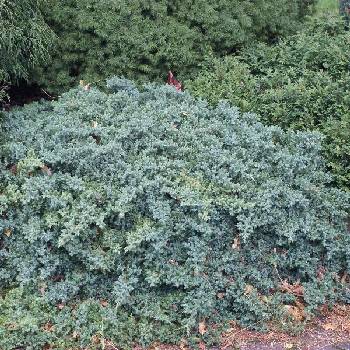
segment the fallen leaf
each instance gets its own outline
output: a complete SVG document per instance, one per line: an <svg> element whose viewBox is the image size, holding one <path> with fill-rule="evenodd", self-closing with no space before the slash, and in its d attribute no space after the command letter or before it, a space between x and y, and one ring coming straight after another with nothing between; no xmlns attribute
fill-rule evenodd
<svg viewBox="0 0 350 350"><path fill-rule="evenodd" d="M253 292L254 288L252 285L248 284L247 284L245 288L244 296L245 295L249 295Z"/></svg>
<svg viewBox="0 0 350 350"><path fill-rule="evenodd" d="M344 271L344 273L340 281L341 281L341 284L345 284L349 276L346 271L345 273Z"/></svg>
<svg viewBox="0 0 350 350"><path fill-rule="evenodd" d="M18 325L14 323L11 323L7 325L7 329L12 330L14 330L18 328Z"/></svg>
<svg viewBox="0 0 350 350"><path fill-rule="evenodd" d="M293 284L288 283L288 281L284 280L279 287L282 292L286 292L292 294L296 296L302 297L304 294L304 287L299 283L301 282L297 282Z"/></svg>
<svg viewBox="0 0 350 350"><path fill-rule="evenodd" d="M206 350L206 346L204 342L200 341L198 345L199 350Z"/></svg>
<svg viewBox="0 0 350 350"><path fill-rule="evenodd" d="M240 250L240 240L238 236L237 238L235 238L232 244L232 249L236 250Z"/></svg>
<svg viewBox="0 0 350 350"><path fill-rule="evenodd" d="M221 292L217 293L217 298L219 299L223 299L225 297L225 293Z"/></svg>
<svg viewBox="0 0 350 350"><path fill-rule="evenodd" d="M15 175L17 172L17 164L16 166L15 164L11 166L10 169L11 173Z"/></svg>
<svg viewBox="0 0 350 350"><path fill-rule="evenodd" d="M105 300L101 300L100 302L101 306L105 307L108 306L108 302Z"/></svg>
<svg viewBox="0 0 350 350"><path fill-rule="evenodd" d="M48 332L50 332L54 331L54 325L51 324L53 323L48 322L42 327L43 329L44 330Z"/></svg>
<svg viewBox="0 0 350 350"><path fill-rule="evenodd" d="M297 300L296 299L295 304L299 311L301 317L304 319L307 317L307 314L305 310L305 305L299 301Z"/></svg>
<svg viewBox="0 0 350 350"><path fill-rule="evenodd" d="M73 331L72 336L72 338L76 339L80 337L80 335L77 331Z"/></svg>
<svg viewBox="0 0 350 350"><path fill-rule="evenodd" d="M317 278L319 281L323 280L325 275L326 269L322 266L320 266L317 270Z"/></svg>
<svg viewBox="0 0 350 350"><path fill-rule="evenodd" d="M337 326L331 323L326 323L328 324L323 324L321 325L324 330L329 331L333 331L337 329Z"/></svg>
<svg viewBox="0 0 350 350"><path fill-rule="evenodd" d="M44 164L41 168L42 172L49 176L52 176L52 172L50 168L45 165Z"/></svg>
<svg viewBox="0 0 350 350"><path fill-rule="evenodd" d="M111 341L105 340L105 350L119 350Z"/></svg>
<svg viewBox="0 0 350 350"><path fill-rule="evenodd" d="M294 344L290 343L286 343L285 345L284 343L284 349L293 349L294 348Z"/></svg>
<svg viewBox="0 0 350 350"><path fill-rule="evenodd" d="M86 84L84 80L80 80L79 84L83 89L87 91L88 90L90 89L90 85L92 84Z"/></svg>
<svg viewBox="0 0 350 350"><path fill-rule="evenodd" d="M52 345L48 344L44 344L46 345L43 347L43 350L52 350L53 349Z"/></svg>
<svg viewBox="0 0 350 350"><path fill-rule="evenodd" d="M205 334L207 330L206 329L206 325L205 321L201 321L198 326L198 332L202 335L204 335Z"/></svg>
<svg viewBox="0 0 350 350"><path fill-rule="evenodd" d="M4 232L4 234L8 237L10 237L12 233L12 230L10 228L6 228Z"/></svg>
<svg viewBox="0 0 350 350"><path fill-rule="evenodd" d="M187 341L185 339L181 339L179 346L180 350L188 350L188 348Z"/></svg>
<svg viewBox="0 0 350 350"><path fill-rule="evenodd" d="M64 308L64 304L63 303L59 303L58 305L57 303L57 307L60 311L61 310Z"/></svg>
<svg viewBox="0 0 350 350"><path fill-rule="evenodd" d="M97 335L93 335L91 338L92 343L98 345L96 344L100 344L100 337Z"/></svg>
<svg viewBox="0 0 350 350"><path fill-rule="evenodd" d="M290 305L285 305L285 308L287 312L295 321L299 321L299 322L303 320L304 319L303 314L296 306Z"/></svg>
<svg viewBox="0 0 350 350"><path fill-rule="evenodd" d="M45 285L41 285L39 289L40 294L43 295L45 294L47 286L44 284Z"/></svg>
<svg viewBox="0 0 350 350"><path fill-rule="evenodd" d="M264 295L260 297L261 301L263 301L265 303L269 303L269 298L265 295Z"/></svg>
<svg viewBox="0 0 350 350"><path fill-rule="evenodd" d="M169 264L173 265L178 266L178 262L176 260L172 259L171 259L167 262L169 262Z"/></svg>

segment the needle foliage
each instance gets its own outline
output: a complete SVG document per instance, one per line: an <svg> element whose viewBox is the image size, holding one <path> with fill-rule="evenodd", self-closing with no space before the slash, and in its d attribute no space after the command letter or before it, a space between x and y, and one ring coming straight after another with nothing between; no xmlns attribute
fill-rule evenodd
<svg viewBox="0 0 350 350"><path fill-rule="evenodd" d="M6 114L1 130L5 136L5 143L1 148L0 171L0 282L1 287L0 346L3 350L16 348L37 349L42 347L98 349L109 340L123 349L135 342L147 345L153 341L179 342L184 336L197 343L201 338L207 342L216 328L210 324L223 325L229 320L236 320L244 326L262 329L270 322L278 321L285 325L294 320L289 311L303 305L302 318L313 314L319 305L349 297L346 275L349 271L350 245L345 223L348 199L345 193L328 186L330 176L325 170L321 151L321 135L310 132L284 131L276 126L264 126L255 116L223 103L213 107L169 86L148 85L138 91L130 81L114 78L108 82L109 92L79 88L66 93L56 102L34 103Z"/></svg>

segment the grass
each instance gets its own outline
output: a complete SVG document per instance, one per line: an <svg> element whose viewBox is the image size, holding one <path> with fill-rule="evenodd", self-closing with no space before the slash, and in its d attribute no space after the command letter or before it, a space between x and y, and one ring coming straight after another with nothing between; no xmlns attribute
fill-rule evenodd
<svg viewBox="0 0 350 350"><path fill-rule="evenodd" d="M326 12L337 12L339 7L338 2L338 0L319 0L316 6L316 13L319 14Z"/></svg>

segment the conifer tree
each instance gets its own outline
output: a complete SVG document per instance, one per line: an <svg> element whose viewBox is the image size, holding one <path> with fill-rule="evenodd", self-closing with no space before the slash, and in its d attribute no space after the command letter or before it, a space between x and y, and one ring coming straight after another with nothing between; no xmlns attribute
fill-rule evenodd
<svg viewBox="0 0 350 350"><path fill-rule="evenodd" d="M44 5L46 0L2 0L0 3L0 102L5 96L5 87L10 83L15 83L22 79L27 79L30 71L33 67L47 61L49 57L49 48L54 39L54 34L45 22L41 11Z"/></svg>

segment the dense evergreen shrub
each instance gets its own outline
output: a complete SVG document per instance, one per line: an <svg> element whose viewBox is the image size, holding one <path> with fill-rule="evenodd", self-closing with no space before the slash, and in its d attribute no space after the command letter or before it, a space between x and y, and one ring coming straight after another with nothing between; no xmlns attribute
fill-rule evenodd
<svg viewBox="0 0 350 350"><path fill-rule="evenodd" d="M300 20L309 10L315 0L260 0L256 1L220 0L165 0L155 1L133 0L73 0L65 1L51 0L52 5L48 7L47 14L48 21L59 37L60 41L52 63L38 73L37 79L51 91L61 91L82 79L93 83L115 74L138 80L164 80L168 70L174 71L182 78L191 75L205 55L212 53L219 55L229 53L257 38L267 40L294 30Z"/></svg>
<svg viewBox="0 0 350 350"><path fill-rule="evenodd" d="M289 311L304 304L303 317L316 311L318 305L347 297L350 244L344 221L349 200L341 190L327 187L330 177L324 170L319 133L285 131L275 126L265 126L252 114L243 114L225 103L213 108L170 86L148 86L139 91L127 80L113 78L108 83L111 93L85 88L74 89L55 102L34 103L7 113L1 129L7 139L1 148L0 179L0 283L2 290L0 325L0 349L7 350L19 346L34 350L46 344L57 348L99 345L104 337L123 347L134 341L145 343L153 341L176 342L191 333L195 342L200 336L206 340L212 328L209 323L221 324L233 319L248 327L264 328L268 321L280 320L284 326L292 316Z"/></svg>
<svg viewBox="0 0 350 350"><path fill-rule="evenodd" d="M49 48L54 40L54 34L47 25L44 20L41 12L42 6L46 4L46 0L4 0L0 2L0 102L5 96L5 88L7 84L16 82L20 79L27 79L29 76L29 72L34 66L48 62L49 52Z"/></svg>
<svg viewBox="0 0 350 350"><path fill-rule="evenodd" d="M215 104L221 99L227 99L244 110L250 110L258 113L265 123L279 125L285 128L318 130L325 134L324 145L328 166L332 171L339 186L350 189L350 53L349 49L350 41L350 32L344 29L343 21L335 17L323 18L312 20L303 30L274 46L269 46L262 44L245 50L240 57L211 61L203 70L195 80L186 83L187 88L196 96L202 96Z"/></svg>

